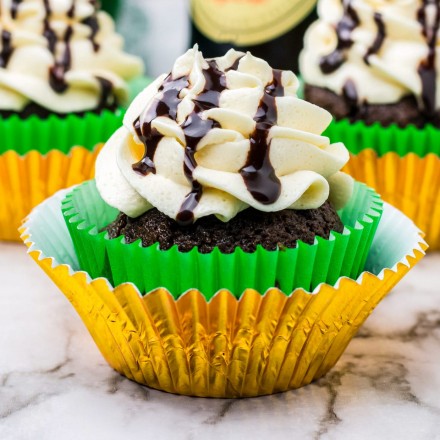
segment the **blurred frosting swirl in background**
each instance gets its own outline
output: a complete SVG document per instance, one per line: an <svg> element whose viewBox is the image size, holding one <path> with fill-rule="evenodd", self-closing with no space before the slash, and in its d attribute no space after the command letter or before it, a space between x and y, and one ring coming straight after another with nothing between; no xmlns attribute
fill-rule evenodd
<svg viewBox="0 0 440 440"><path fill-rule="evenodd" d="M438 1L423 0L323 0L318 3L319 20L315 22L306 34L305 47L301 57L301 71L306 83L315 86L326 88L339 95L346 95L350 99L359 103L380 104L395 103L408 96L415 96L423 112L432 116L440 106L439 67L440 62L438 32L440 24L440 6Z"/></svg>
<svg viewBox="0 0 440 440"><path fill-rule="evenodd" d="M0 110L23 111L28 104L36 104L57 113L81 112L101 108L113 108L127 99L127 81L141 74L143 70L142 61L138 58L123 52L123 39L115 32L113 19L106 13L97 10L97 2L91 0L0 0L0 31L1 40L0 61Z"/></svg>

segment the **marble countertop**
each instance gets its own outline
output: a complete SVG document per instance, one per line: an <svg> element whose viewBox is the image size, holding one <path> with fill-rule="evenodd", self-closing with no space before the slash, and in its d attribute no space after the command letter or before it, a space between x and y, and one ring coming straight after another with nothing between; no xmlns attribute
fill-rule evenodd
<svg viewBox="0 0 440 440"><path fill-rule="evenodd" d="M105 362L71 306L59 291L27 255L24 246L0 243L0 440L80 440L158 439L189 440L218 438L241 439L247 436L254 439L276 438L329 439L396 439L403 440L440 439L440 270L440 255L430 255L405 279L377 309L336 366L324 379L300 390L273 396L246 400L215 400L181 397L150 390L131 382L115 373Z"/></svg>

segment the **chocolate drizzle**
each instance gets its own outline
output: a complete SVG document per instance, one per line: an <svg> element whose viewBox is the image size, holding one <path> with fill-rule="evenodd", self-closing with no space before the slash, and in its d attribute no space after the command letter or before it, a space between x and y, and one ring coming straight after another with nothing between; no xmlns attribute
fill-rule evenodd
<svg viewBox="0 0 440 440"><path fill-rule="evenodd" d="M100 46L96 41L96 37L99 30L99 23L97 18L96 13L94 15L87 18L82 21L83 24L88 26L90 28L91 32L90 36L89 38L93 46L95 52L99 51Z"/></svg>
<svg viewBox="0 0 440 440"><path fill-rule="evenodd" d="M101 88L101 98L97 108L108 108L112 109L116 106L115 97L113 93L113 85L111 81L100 76L96 76Z"/></svg>
<svg viewBox="0 0 440 440"><path fill-rule="evenodd" d="M277 122L278 115L276 103L276 97L284 96L284 88L282 85L282 71L274 70L273 73L274 78L272 83L267 86L254 119L256 122L256 128L250 137L250 151L245 165L240 171L248 189L254 199L263 204L272 204L279 198L281 191L281 184L270 161L270 143L268 139L270 130Z"/></svg>
<svg viewBox="0 0 440 440"><path fill-rule="evenodd" d="M0 68L4 68L8 66L7 65L13 53L14 49L12 45L12 35L7 29L2 29L1 36L2 48L0 52ZM12 0L10 10L11 16L14 20L17 17L18 7L22 0Z"/></svg>
<svg viewBox="0 0 440 440"><path fill-rule="evenodd" d="M48 48L55 58L55 62L49 71L49 83L53 90L58 93L63 93L67 90L68 85L65 79L65 75L71 68L72 61L70 44L73 36L73 29L72 24L68 26L65 32L62 40L64 44L64 50L60 59L57 59L56 49L59 41L57 36L50 24L50 20L52 13L49 0L44 0L45 13L43 34L48 43ZM95 52L99 50L99 46L96 42L96 35L99 30L99 26L95 11L94 15L83 20L83 23L91 28L91 32L90 39ZM76 10L76 0L72 0L72 5L66 14L69 19L74 19ZM108 84L102 87L103 95L100 100L108 100L110 95L108 91ZM103 86L102 78L96 78ZM96 7L94 2L91 4Z"/></svg>
<svg viewBox="0 0 440 440"><path fill-rule="evenodd" d="M49 82L54 91L58 93L62 93L66 91L68 87L68 85L65 79L66 72L71 69L71 56L70 41L73 35L73 28L69 25L65 32L64 39L65 46L63 55L61 59L56 60L54 66L50 68L49 72L50 74L49 78Z"/></svg>
<svg viewBox="0 0 440 440"><path fill-rule="evenodd" d="M51 53L55 54L57 39L58 41L56 34L50 25L49 19L52 13L49 2L49 0L44 0L45 13L44 22L44 28L43 35L46 39L48 43L48 47Z"/></svg>
<svg viewBox="0 0 440 440"><path fill-rule="evenodd" d="M194 109L181 125L185 138L184 173L191 186L191 191L187 194L176 219L179 224L186 226L194 223L194 212L200 201L203 193L203 187L194 177L194 172L197 167L196 155L198 144L212 129L222 127L217 121L203 118L202 113L207 110L219 107L221 94L227 87L225 73L220 70L215 59L208 62L208 68L203 70L205 81L205 86L202 92L194 99ZM279 198L281 191L281 184L269 160L270 144L268 139L270 130L277 122L276 97L284 96L284 88L281 83L282 71L273 70L273 82L266 87L255 118L256 128L250 139L251 146L246 164L240 172L248 189L254 198L265 205L273 203ZM176 121L178 104L183 100L178 96L183 89L189 86L189 80L187 76L176 79L169 75L158 90L160 94L151 105L134 123L135 131L145 147L145 154L141 161L132 166L134 171L145 176L151 173L156 174L154 158L158 145L164 136L152 127L152 122L158 117L165 116ZM238 59L227 71L237 69L240 59Z"/></svg>
<svg viewBox="0 0 440 440"><path fill-rule="evenodd" d="M152 121L158 117L166 116L175 121L177 118L177 108L181 101L179 95L182 89L189 85L189 80L186 76L174 80L170 74L165 80L158 90L162 94L154 100L152 104L144 114L137 118L134 124L135 131L145 147L145 154L141 161L133 165L133 170L145 176L151 173L156 174L156 169L154 163L154 158L159 142L165 137L152 126Z"/></svg>
<svg viewBox="0 0 440 440"><path fill-rule="evenodd" d="M12 37L11 33L5 30L3 30L1 34L2 46L2 48L0 54L0 68L2 68L6 67L13 52L12 41Z"/></svg>
<svg viewBox="0 0 440 440"><path fill-rule="evenodd" d="M353 41L351 38L352 31L361 23L356 12L351 5L351 0L343 0L344 11L343 16L337 25L336 31L338 40L336 49L333 52L326 56L322 57L320 64L321 71L325 74L330 74L334 72L346 62L346 51L353 45Z"/></svg>
<svg viewBox="0 0 440 440"><path fill-rule="evenodd" d="M17 18L19 6L22 1L23 0L12 0L11 7L10 12L11 10L11 16L14 20L15 19Z"/></svg>
<svg viewBox="0 0 440 440"><path fill-rule="evenodd" d="M440 25L440 6L438 0L423 0L423 5L418 12L418 19L422 26L424 36L427 42L428 50L428 57L420 65L418 69L422 84L422 102L425 112L429 117L433 117L436 112L436 105L437 85L436 81L437 77L436 60L436 48L437 36ZM428 14L428 7L435 9L435 16L433 22L430 21Z"/></svg>
<svg viewBox="0 0 440 440"><path fill-rule="evenodd" d="M354 115L358 109L359 99L356 86L353 80L349 79L348 79L344 85L342 92L344 99L348 106L350 110L350 116Z"/></svg>
<svg viewBox="0 0 440 440"><path fill-rule="evenodd" d="M195 155L200 140L208 134L211 129L221 127L218 122L210 119L203 119L199 113L219 106L220 96L221 92L226 89L226 78L224 73L218 69L217 62L213 60L208 62L209 68L202 71L205 78L205 88L194 100L194 110L187 118L182 126L185 136L186 142L184 164L184 172L187 179L192 187L191 191L186 197L181 207L176 219L179 224L184 225L188 225L194 223L194 211L200 201L203 191L202 185L193 178L193 174L197 166Z"/></svg>
<svg viewBox="0 0 440 440"><path fill-rule="evenodd" d="M58 38L55 32L50 25L50 18L52 14L52 11L48 0L44 0L45 11L44 26L44 36L47 40L49 49L55 59L55 64L49 70L49 83L53 90L58 93L62 93L68 88L65 78L65 74L70 67L71 63L70 40L73 34L73 30L70 25L66 30L64 36L65 49L61 60L56 60L56 49ZM69 12L73 12L71 8ZM75 7L73 3L72 8Z"/></svg>
<svg viewBox="0 0 440 440"><path fill-rule="evenodd" d="M376 12L374 15L374 20L376 24L378 31L376 38L372 45L364 57L364 62L368 65L370 65L369 59L371 55L377 54L380 50L384 42L386 35L386 31L385 24L382 18L382 14Z"/></svg>

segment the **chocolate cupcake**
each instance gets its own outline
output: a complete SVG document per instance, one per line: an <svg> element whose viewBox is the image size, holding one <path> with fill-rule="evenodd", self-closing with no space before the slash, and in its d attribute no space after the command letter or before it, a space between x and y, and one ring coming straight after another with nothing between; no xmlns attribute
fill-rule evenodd
<svg viewBox="0 0 440 440"><path fill-rule="evenodd" d="M301 70L305 83L305 95L306 99L329 110L337 119L348 118L352 121L360 120L369 125L378 122L383 126L394 124L403 127L412 124L421 127L428 124L440 125L440 100L436 98L436 92L440 79L437 74L437 37L440 24L439 4L427 1L399 2L360 0L321 0L319 4L319 20L312 25L305 38L305 48L301 57Z"/></svg>
<svg viewBox="0 0 440 440"><path fill-rule="evenodd" d="M71 0L64 2L49 0L15 0L2 4L0 12L0 134L2 141L0 148L0 167L2 174L0 185L0 198L10 201L0 213L0 239L18 239L17 229L23 217L37 204L57 190L92 177L93 165L98 146L106 141L122 120L124 106L128 100L130 81L140 77L143 69L141 60L123 52L123 40L115 33L114 24L110 16L99 10L97 2L86 0ZM33 175L36 180L28 178L29 172Z"/></svg>
<svg viewBox="0 0 440 440"><path fill-rule="evenodd" d="M317 268L295 282L295 270L285 275L288 262L278 263L284 258L296 259L305 245L319 248L321 238L334 240L344 232L344 226L336 211L349 205L353 189L352 178L339 171L348 159L348 152L342 144L331 144L329 139L320 135L332 120L328 112L296 97L299 82L292 72L273 70L266 62L251 55L233 51L220 58L205 60L195 47L177 60L171 73L160 77L136 98L128 110L123 125L108 142L98 157L96 167L96 183L83 184L67 197L64 211L83 268L95 276L104 276L116 283L132 280L143 292L164 285L177 296L187 290L187 281L176 286L168 280L171 266L194 260L184 279L191 278L190 287L200 288L209 279L208 297L224 286L238 296L246 286L263 289L277 285L286 293L301 285L308 288L326 280L361 271L373 236L367 232L359 255L349 265L339 264L353 256L335 250L317 263ZM272 259L274 263L261 270L260 279L251 281L238 275L225 286L216 274L223 272L226 260L238 269L240 257L254 268L262 257ZM143 247L141 261L150 260L148 271L154 271L160 266L169 268L158 281L144 274L139 282L123 269L124 264L134 260L121 255L135 249L140 241ZM356 194L364 194L367 201L345 226L353 226L377 206L377 198L365 188L356 188ZM89 252L93 241L97 247L97 233L102 247L97 261ZM215 266L219 260L218 268L201 272L203 260ZM316 264L303 254L304 262L308 260L311 268ZM331 258L339 262L329 270Z"/></svg>
<svg viewBox="0 0 440 440"><path fill-rule="evenodd" d="M318 4L319 20L312 25L306 34L304 51L301 56L301 70L305 83L305 98L331 112L337 119L326 133L334 139L343 142L354 156L347 169L355 178L375 187L385 199L404 211L426 232L432 249L440 249L440 229L435 218L440 210L440 192L431 190L439 186L440 154L440 82L438 49L440 21L440 5L436 2L421 0L409 2L357 0L321 0Z"/></svg>
<svg viewBox="0 0 440 440"><path fill-rule="evenodd" d="M267 63L250 55L232 51L223 57L206 61L195 47L177 61L171 74L162 76L136 99L127 112L124 124L108 142L97 160L97 179L56 194L34 210L23 228L23 237L32 256L72 302L109 364L123 375L139 383L168 392L203 397L248 397L275 393L304 386L328 373L377 304L423 255L426 246L413 222L389 205L384 208L378 196L364 185L356 183L339 171L349 157L344 147L320 135L330 121L329 113L296 97L298 82L293 73L273 71Z"/></svg>

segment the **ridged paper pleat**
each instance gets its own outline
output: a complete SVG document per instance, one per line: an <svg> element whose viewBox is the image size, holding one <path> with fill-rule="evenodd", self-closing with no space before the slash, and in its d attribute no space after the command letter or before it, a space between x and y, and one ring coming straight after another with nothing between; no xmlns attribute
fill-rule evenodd
<svg viewBox="0 0 440 440"><path fill-rule="evenodd" d="M13 151L9 151L0 155L0 240L19 240L18 229L24 217L38 204L61 189L80 183L94 177L94 163L101 146L99 145L92 151L79 147L73 148L68 155L57 150L53 150L45 155L36 151L32 151L22 156Z"/></svg>
<svg viewBox="0 0 440 440"><path fill-rule="evenodd" d="M334 142L343 142L352 155L346 169L355 179L363 182L376 189L383 199L401 210L412 219L426 234L426 238L431 250L440 250L440 129L430 125L420 129L412 125L402 128L395 125L383 127L378 123L368 126L360 121L353 123L345 119L338 121L334 121L325 133Z"/></svg>
<svg viewBox="0 0 440 440"><path fill-rule="evenodd" d="M430 154L422 158L415 154L411 153L401 157L396 153L391 152L379 157L372 149L362 150L359 154L352 156L345 170L355 178L376 189L383 199L398 208L413 220L422 231L426 232L426 238L431 250L440 250L440 157L434 154Z"/></svg>

